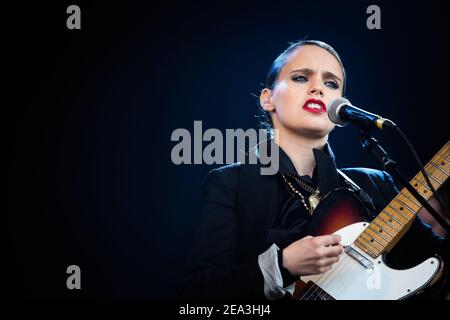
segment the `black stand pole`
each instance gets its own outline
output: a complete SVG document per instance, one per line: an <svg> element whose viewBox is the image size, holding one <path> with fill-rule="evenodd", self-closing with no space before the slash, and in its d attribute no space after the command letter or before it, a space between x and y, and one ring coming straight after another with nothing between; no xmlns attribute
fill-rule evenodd
<svg viewBox="0 0 450 320"><path fill-rule="evenodd" d="M392 160L385 150L384 150L376 139L372 137L369 130L365 130L361 129L361 141L364 148L377 160L382 164L384 170L391 174L395 178L416 198L422 206L427 209L430 213L441 225L449 234L450 232L450 226L429 204L426 199L421 196L417 191L409 182L399 170L396 162Z"/></svg>

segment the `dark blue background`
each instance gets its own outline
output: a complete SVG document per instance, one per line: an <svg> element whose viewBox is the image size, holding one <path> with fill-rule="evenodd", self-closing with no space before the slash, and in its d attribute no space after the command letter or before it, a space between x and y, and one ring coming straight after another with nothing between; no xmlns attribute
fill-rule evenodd
<svg viewBox="0 0 450 320"><path fill-rule="evenodd" d="M306 37L331 43L340 54L348 73L347 95L352 102L395 121L410 138L425 162L448 140L448 101L449 77L447 15L438 1L415 2L319 1L186 2L162 4L65 2L57 4L21 4L3 11L7 22L6 48L11 57L5 61L12 72L7 79L10 98L4 105L7 194L2 226L3 245L2 264L5 268L2 295L10 297L45 298L172 298L183 269L183 264L199 213L200 184L205 174L215 166L199 165L174 166L170 160L172 130L184 127L193 132L193 120L203 120L203 128L256 128L256 100L251 93L258 94L272 61L291 41ZM330 138L340 167L357 166L380 167L360 147L356 130L349 127L334 131ZM410 177L418 170L403 143L393 136L376 134ZM82 272L82 291L69 291L66 287L66 267L72 264L80 265ZM66 7L78 3L82 13L82 30L72 31L66 29ZM366 27L366 7L377 3L381 8L382 30L369 31Z"/></svg>

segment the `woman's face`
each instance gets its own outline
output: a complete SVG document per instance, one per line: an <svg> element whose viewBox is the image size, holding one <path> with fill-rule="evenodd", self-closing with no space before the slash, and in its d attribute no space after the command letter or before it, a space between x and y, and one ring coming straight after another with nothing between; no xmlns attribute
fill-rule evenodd
<svg viewBox="0 0 450 320"><path fill-rule="evenodd" d="M339 63L335 57L326 50L314 45L305 45L299 47L290 55L278 76L276 85L271 91L266 89L266 97L262 92L262 103L269 101L271 103L263 107L272 111L272 120L275 128L281 131L288 130L309 138L318 139L326 137L333 129L335 125L329 120L326 111L328 104L336 98L341 97L343 85L343 74Z"/></svg>

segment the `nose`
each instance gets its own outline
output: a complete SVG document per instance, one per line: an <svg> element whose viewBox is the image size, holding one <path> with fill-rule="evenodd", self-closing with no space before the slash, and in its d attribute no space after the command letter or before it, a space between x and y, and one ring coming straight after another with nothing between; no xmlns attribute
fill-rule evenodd
<svg viewBox="0 0 450 320"><path fill-rule="evenodd" d="M323 96L324 92L320 82L319 80L316 80L311 82L311 85L309 89L309 93L312 95L316 95Z"/></svg>

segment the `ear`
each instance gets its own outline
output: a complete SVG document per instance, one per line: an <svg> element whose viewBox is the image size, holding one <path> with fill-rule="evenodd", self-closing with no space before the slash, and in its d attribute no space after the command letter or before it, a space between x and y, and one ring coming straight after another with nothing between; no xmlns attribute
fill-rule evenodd
<svg viewBox="0 0 450 320"><path fill-rule="evenodd" d="M261 91L260 98L260 104L263 110L267 111L268 112L272 111L276 108L275 107L272 102L272 92L270 89L266 88L265 88Z"/></svg>

